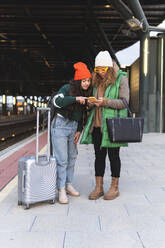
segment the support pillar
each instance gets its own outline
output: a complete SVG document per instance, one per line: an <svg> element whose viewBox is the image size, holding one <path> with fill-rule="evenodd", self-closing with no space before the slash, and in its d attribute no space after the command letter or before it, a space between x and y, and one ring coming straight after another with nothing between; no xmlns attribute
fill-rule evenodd
<svg viewBox="0 0 165 248"><path fill-rule="evenodd" d="M6 102L7 98L5 94L3 94L2 97L2 114L3 116L7 116L7 103Z"/></svg>
<svg viewBox="0 0 165 248"><path fill-rule="evenodd" d="M33 97L30 97L30 114L33 114Z"/></svg>
<svg viewBox="0 0 165 248"><path fill-rule="evenodd" d="M27 97L24 97L23 108L23 114L26 115L27 113Z"/></svg>
<svg viewBox="0 0 165 248"><path fill-rule="evenodd" d="M13 96L13 115L17 115L17 97L15 96Z"/></svg>
<svg viewBox="0 0 165 248"><path fill-rule="evenodd" d="M149 101L148 95L149 85L149 62L148 58L149 52L149 37L148 33L143 33L145 34L142 34L140 42L140 81L139 94L140 104L139 108L140 116L144 117L144 132L148 132L148 126L149 124L148 119Z"/></svg>
<svg viewBox="0 0 165 248"><path fill-rule="evenodd" d="M165 64L165 34L160 34L158 37L158 63L157 61L158 79L159 84L158 87L158 94L159 104L159 108L157 111L159 115L159 120L160 120L158 124L159 132L165 132L165 106L164 108L165 100Z"/></svg>
<svg viewBox="0 0 165 248"><path fill-rule="evenodd" d="M165 91L165 34L162 34L157 37L153 37L149 38L144 34L141 40L141 45L140 54L141 52L140 61L140 85L139 89L140 103L140 115L144 117L144 132L161 132L159 133L165 132Z"/></svg>

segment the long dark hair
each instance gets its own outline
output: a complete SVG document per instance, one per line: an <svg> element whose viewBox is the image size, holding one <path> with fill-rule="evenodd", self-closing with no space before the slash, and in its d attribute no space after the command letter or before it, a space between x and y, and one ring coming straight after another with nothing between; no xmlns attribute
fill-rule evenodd
<svg viewBox="0 0 165 248"><path fill-rule="evenodd" d="M88 89L87 90L83 90L81 86L81 80L72 80L68 83L70 84L70 88L69 95L72 96L81 96L88 97L92 95L92 82L90 85ZM88 108L87 105L88 104L82 105L77 102L76 103L69 105L66 109L66 114L69 119L70 117L72 112L76 110L84 112L83 113L83 124L84 126L86 121L87 115Z"/></svg>

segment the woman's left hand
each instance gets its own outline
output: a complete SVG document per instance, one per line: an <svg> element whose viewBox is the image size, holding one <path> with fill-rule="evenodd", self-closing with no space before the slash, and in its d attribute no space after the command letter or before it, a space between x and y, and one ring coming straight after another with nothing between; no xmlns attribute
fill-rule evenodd
<svg viewBox="0 0 165 248"><path fill-rule="evenodd" d="M75 136L74 137L74 144L77 144L80 137L81 132L76 132Z"/></svg>
<svg viewBox="0 0 165 248"><path fill-rule="evenodd" d="M102 106L103 102L103 97L100 97L100 98L94 101L94 104L98 107Z"/></svg>

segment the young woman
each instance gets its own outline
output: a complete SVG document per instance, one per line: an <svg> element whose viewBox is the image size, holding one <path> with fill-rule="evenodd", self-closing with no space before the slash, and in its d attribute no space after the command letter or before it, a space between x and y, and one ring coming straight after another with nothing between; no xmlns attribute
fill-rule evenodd
<svg viewBox="0 0 165 248"><path fill-rule="evenodd" d="M116 198L119 194L118 184L120 175L121 163L119 153L121 146L127 146L127 144L122 143L114 143L110 142L108 135L106 123L106 118L111 117L115 117L117 114L117 110L120 110L121 116L126 116L127 112L123 103L120 98L124 98L129 102L129 92L128 81L126 73L122 72L115 63L113 63L112 59L108 51L102 51L95 57L95 67L92 79L93 90L93 94L96 98L96 100L91 100L93 101L89 104L94 106L90 113L81 141L81 144L88 144L93 143L95 152L95 172L96 186L93 192L89 195L89 199L93 200L97 199L103 195L105 200L112 200ZM106 165L105 161L107 152L110 160L111 176L112 178L110 188L106 194L104 195L103 187L103 179Z"/></svg>
<svg viewBox="0 0 165 248"><path fill-rule="evenodd" d="M73 188L72 184L73 180L75 163L77 155L77 143L79 139L83 126L86 113L86 103L87 97L91 95L92 91L91 80L91 74L86 65L86 64L79 62L74 65L75 72L74 79L70 83L63 86L53 98L53 103L56 109L56 115L51 124L51 133L53 150L53 154L56 158L57 166L57 181L59 196L59 203L65 204L68 203L67 193L73 196L78 196L80 195L78 191Z"/></svg>

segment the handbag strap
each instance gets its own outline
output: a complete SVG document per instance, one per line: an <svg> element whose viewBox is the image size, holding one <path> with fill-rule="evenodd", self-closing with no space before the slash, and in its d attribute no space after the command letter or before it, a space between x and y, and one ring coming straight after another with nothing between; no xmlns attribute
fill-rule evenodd
<svg viewBox="0 0 165 248"><path fill-rule="evenodd" d="M133 117L133 114L130 108L129 107L129 106L125 98L121 98L122 101L126 107L131 117Z"/></svg>

